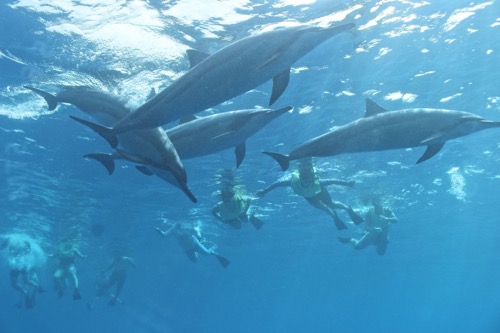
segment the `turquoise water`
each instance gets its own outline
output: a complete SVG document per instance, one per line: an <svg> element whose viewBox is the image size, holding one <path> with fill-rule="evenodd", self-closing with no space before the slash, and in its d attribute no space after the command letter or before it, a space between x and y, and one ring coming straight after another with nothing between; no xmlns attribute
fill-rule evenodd
<svg viewBox="0 0 500 333"><path fill-rule="evenodd" d="M0 333L35 332L469 332L500 333L500 273L498 208L500 131L492 129L450 141L435 157L421 164L415 164L425 148L344 155L314 159L321 177L356 180L354 188L329 187L333 198L364 211L363 198L375 194L386 198L400 221L390 228L390 242L385 256L378 256L373 246L359 252L337 241L338 233L330 219L288 189L277 189L254 203L254 211L265 224L258 232L248 223L237 231L217 221L209 212L218 200L217 173L235 167L234 150L184 161L191 189L199 201L194 205L179 190L155 177L147 177L136 171L133 163L119 161L112 177L98 162L81 158L84 154L109 150L106 142L67 116L84 114L71 105L61 105L54 111L48 111L44 100L21 87L27 84L56 94L62 85L92 85L128 98L130 107L141 105L152 87L161 90L190 68L185 52L189 47L212 53L240 38L277 26L307 22L324 26L355 22L356 30L337 35L294 64L289 86L273 107L294 106L294 112L279 117L247 141L247 155L235 175L250 195L285 175L262 150L285 152L304 141L363 116L366 96L390 110L418 107L441 108L471 112L488 119L500 120L499 60L499 1L316 1L312 0L254 1L83 1L19 0L0 3L0 171L0 235L25 234L38 242L45 253L53 253L62 237L73 236L87 258L76 261L83 300L74 302L69 291L60 300L51 288L55 261L49 257L38 271L40 282L48 291L38 296L33 309L16 308L20 295L10 287L8 258L4 251L0 265ZM201 257L196 264L189 261L175 241L160 238L153 228L165 229L175 221L199 227L210 244L232 261L225 270L211 257ZM135 259L138 268L130 270L121 297L125 303L110 307L103 299L89 312L86 305L94 299L96 278L117 252L126 253ZM267 106L272 84L267 83L203 114ZM96 223L104 228L98 237L91 232Z"/></svg>

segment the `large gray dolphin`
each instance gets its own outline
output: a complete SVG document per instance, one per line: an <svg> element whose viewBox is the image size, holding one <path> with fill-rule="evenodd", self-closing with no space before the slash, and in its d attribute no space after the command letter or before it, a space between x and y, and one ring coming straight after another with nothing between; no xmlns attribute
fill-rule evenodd
<svg viewBox="0 0 500 333"><path fill-rule="evenodd" d="M136 131L120 134L120 150L134 156L141 156L141 160L147 162L152 173L180 188L193 202L197 201L187 186L187 176L183 165L173 145L165 132L161 127L151 129ZM56 96L34 87L26 86L24 87L43 97L46 101L50 110L54 110L58 103L70 103L103 124L112 124L130 112L124 99L93 87L79 86L74 87L66 86ZM108 164L107 167L110 174L114 171L114 166ZM116 154L115 158L121 155ZM173 177L168 175L172 173Z"/></svg>
<svg viewBox="0 0 500 333"><path fill-rule="evenodd" d="M191 51L190 58L193 67L169 86L135 110L118 121L111 128L87 122L85 124L101 135L115 148L118 143L117 134L143 128L153 128L201 111L219 104L253 89L273 78L273 85L270 106L274 103L288 86L291 66L299 59L323 42L340 33L354 27L354 24L350 23L335 27L327 28L312 26L300 26L283 28L251 36L232 43L211 55Z"/></svg>
<svg viewBox="0 0 500 333"><path fill-rule="evenodd" d="M289 161L309 157L323 157L349 153L379 151L424 146L428 147L417 163L422 162L432 157L440 151L446 141L489 128L500 127L500 122L486 120L475 114L459 111L440 109L419 108L388 111L369 99L366 99L366 113L364 117L352 122L334 129L322 135L316 137L296 147L287 155L271 152L263 152L274 158L280 165L283 171L288 169Z"/></svg>
<svg viewBox="0 0 500 333"><path fill-rule="evenodd" d="M244 158L246 150L245 145L246 140L260 130L266 125L277 117L293 109L289 106L277 110L265 109L254 109L230 111L199 118L182 124L167 130L167 134L176 148L181 159L185 159L212 154L227 149L235 147L235 151L238 168Z"/></svg>

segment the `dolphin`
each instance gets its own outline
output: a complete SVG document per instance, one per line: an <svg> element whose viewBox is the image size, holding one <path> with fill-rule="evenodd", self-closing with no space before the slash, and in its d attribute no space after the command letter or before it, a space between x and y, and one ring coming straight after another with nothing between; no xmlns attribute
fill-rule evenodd
<svg viewBox="0 0 500 333"><path fill-rule="evenodd" d="M192 68L166 88L132 112L116 122L111 128L97 124L89 123L87 125L107 140L114 149L118 143L116 135L133 130L157 127L215 106L255 88L269 80L273 80L272 94L269 102L270 106L279 98L289 83L291 65L322 43L336 35L354 27L353 22L334 27L324 28L313 26L302 26L288 27L265 32L244 38L230 44L211 55L192 50L188 53Z"/></svg>
<svg viewBox="0 0 500 333"><path fill-rule="evenodd" d="M291 105L277 110L265 109L254 109L230 111L190 120L165 131L176 148L177 152L182 160L208 155L234 147L236 158L236 168L240 165L245 157L246 149L245 141L277 117L291 110ZM149 164L138 156L119 150L112 153L92 153L84 156L96 160L105 166L110 174L114 168L114 160L123 159L142 164ZM136 167L145 175L155 175L171 183L169 172L155 173L146 165Z"/></svg>
<svg viewBox="0 0 500 333"><path fill-rule="evenodd" d="M416 163L420 163L429 159L438 153L447 141L453 139L471 134L475 132L490 128L500 127L500 122L487 120L475 114L466 112L441 109L418 108L389 111L378 105L370 99L366 99L366 112L364 117L352 122L334 129L324 134L311 139L295 148L287 155L280 154L275 152L262 152L276 159L283 171L288 169L290 161L308 157L323 157L349 153L379 151L424 146L428 147Z"/></svg>
<svg viewBox="0 0 500 333"><path fill-rule="evenodd" d="M238 168L244 158L246 150L245 141L251 136L260 130L266 125L277 117L291 110L291 105L277 110L267 109L253 109L230 111L199 118L181 124L165 131L174 145L181 159L187 159L212 154L235 146L236 164Z"/></svg>
<svg viewBox="0 0 500 333"><path fill-rule="evenodd" d="M193 202L197 201L187 185L187 176L183 165L173 145L165 132L161 127L120 134L120 144L121 158L128 159L133 156L133 161L149 165L152 173L180 188ZM50 110L55 109L58 103L70 103L103 124L111 124L120 119L130 112L124 99L96 88L84 86L65 86L63 90L55 95L30 86L23 86L45 99ZM111 175L115 166L101 161ZM171 173L173 177L169 177L167 173ZM114 159L118 158L118 153Z"/></svg>

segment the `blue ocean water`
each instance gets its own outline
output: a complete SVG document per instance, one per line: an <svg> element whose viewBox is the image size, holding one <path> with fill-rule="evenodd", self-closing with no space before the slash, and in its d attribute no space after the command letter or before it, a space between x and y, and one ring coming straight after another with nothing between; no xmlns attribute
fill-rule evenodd
<svg viewBox="0 0 500 333"><path fill-rule="evenodd" d="M233 150L184 161L191 189L199 199L193 204L179 190L155 177L147 177L135 170L134 164L120 161L111 177L99 163L82 158L84 154L109 150L106 142L67 116L83 114L75 107L64 104L50 112L42 99L22 87L27 84L56 94L62 85L93 85L127 98L131 107L141 105L152 87L160 91L190 68L184 50L194 48L213 53L231 42L266 29L300 23L327 26L355 22L356 28L323 43L293 66L289 86L275 106L294 105L294 112L281 116L247 141L247 154L241 166L233 172L250 195L285 175L273 160L261 153L262 149L286 152L304 141L363 116L366 96L390 110L418 107L441 108L471 112L488 119L500 120L499 57L500 4L496 1L383 0L379 1L278 0L268 1L233 0L125 1L7 0L0 3L0 215L0 235L26 234L38 243L46 253L53 253L60 240L71 235L87 257L76 262L83 300L73 302L69 292L60 299L52 289L53 258L40 263L39 280L48 291L39 295L33 309L16 308L20 295L10 287L8 255L3 252L0 264L0 333L37 332L451 332L500 333L500 236L498 191L500 184L500 131L492 129L450 141L435 157L421 164L415 164L425 148L344 155L314 159L321 177L356 180L354 188L329 187L333 198L363 211L363 197L381 195L390 203L400 222L391 226L387 253L380 257L372 247L358 251L337 241L340 234L328 217L288 189L279 189L254 202L254 211L265 224L258 232L247 222L240 231L218 222L209 212L218 201L218 172L236 168ZM210 243L232 261L226 270L210 257L200 257L196 264L190 262L175 241L160 238L153 228L165 228L176 222L196 226ZM125 304L110 306L102 299L90 312L85 305L94 299L96 278L117 252L133 256L138 268L131 268L121 296ZM272 84L268 83L210 110L216 112L267 106ZM103 227L100 235L93 234L95 224Z"/></svg>

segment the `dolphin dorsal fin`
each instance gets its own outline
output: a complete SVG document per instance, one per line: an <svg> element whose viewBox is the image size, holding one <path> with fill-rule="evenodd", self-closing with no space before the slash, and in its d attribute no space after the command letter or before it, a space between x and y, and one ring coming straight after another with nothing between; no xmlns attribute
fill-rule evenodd
<svg viewBox="0 0 500 333"><path fill-rule="evenodd" d="M369 117L374 116L381 113L388 112L388 110L382 107L376 103L372 100L368 98L366 98L366 106L365 117Z"/></svg>
<svg viewBox="0 0 500 333"><path fill-rule="evenodd" d="M210 56L210 54L193 49L187 49L186 52L188 56L190 64L190 69L194 67L203 61Z"/></svg>
<svg viewBox="0 0 500 333"><path fill-rule="evenodd" d="M153 86L150 90L150 91L147 97L146 96L146 100L150 100L151 99L156 95L156 91L154 87Z"/></svg>

